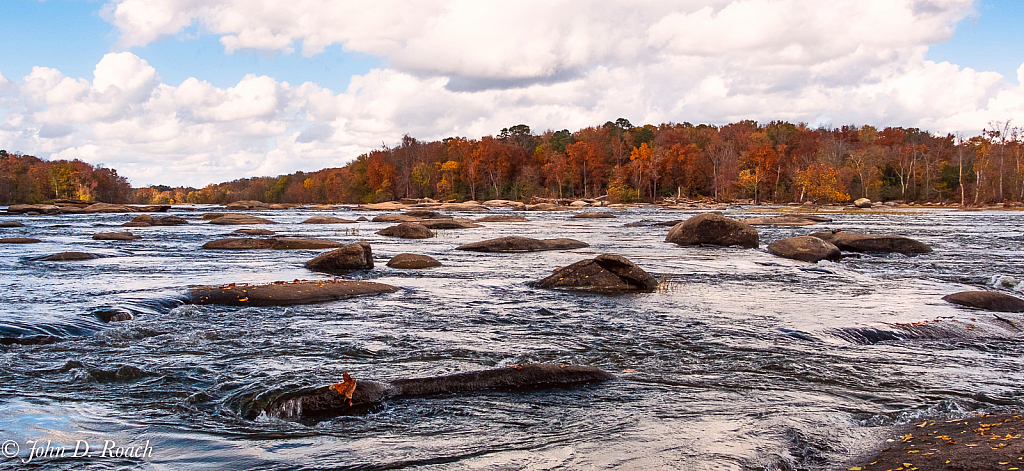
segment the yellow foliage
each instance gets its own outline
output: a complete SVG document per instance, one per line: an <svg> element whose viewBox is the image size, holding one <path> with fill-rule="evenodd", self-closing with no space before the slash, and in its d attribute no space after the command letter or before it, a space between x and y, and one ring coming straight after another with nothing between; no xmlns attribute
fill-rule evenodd
<svg viewBox="0 0 1024 471"><path fill-rule="evenodd" d="M815 201L840 202L851 200L849 194L844 191L843 185L840 180L838 170L822 163L813 163L805 170L797 172L795 183L803 189L805 195Z"/></svg>

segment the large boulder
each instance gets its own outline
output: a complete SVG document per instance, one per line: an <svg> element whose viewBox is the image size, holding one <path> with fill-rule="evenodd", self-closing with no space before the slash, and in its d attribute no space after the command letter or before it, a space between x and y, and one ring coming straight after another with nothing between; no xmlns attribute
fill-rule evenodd
<svg viewBox="0 0 1024 471"><path fill-rule="evenodd" d="M97 233L92 236L92 240L116 240L120 241L135 240L143 238L134 234L130 232L105 232L103 233Z"/></svg>
<svg viewBox="0 0 1024 471"><path fill-rule="evenodd" d="M615 215L608 212L594 211L587 211L585 212L581 212L572 216L572 218L579 219L588 219L611 218L616 218Z"/></svg>
<svg viewBox="0 0 1024 471"><path fill-rule="evenodd" d="M821 260L839 260L841 256L840 250L834 245L821 239L810 236L798 236L776 241L768 245L768 252L781 257L815 263Z"/></svg>
<svg viewBox="0 0 1024 471"><path fill-rule="evenodd" d="M369 243L365 241L360 241L320 255L306 262L305 267L311 270L332 273L330 272L366 269L372 269L374 266L371 247Z"/></svg>
<svg viewBox="0 0 1024 471"><path fill-rule="evenodd" d="M942 298L944 300L950 303L972 308L1001 312L1024 312L1024 300L1016 297L996 292L982 291L966 291L948 295Z"/></svg>
<svg viewBox="0 0 1024 471"><path fill-rule="evenodd" d="M356 223L356 221L349 220L335 217L327 216L314 216L302 222L305 224L345 224Z"/></svg>
<svg viewBox="0 0 1024 471"><path fill-rule="evenodd" d="M921 242L903 236L870 235L844 232L837 230L826 232L818 232L810 235L829 242L844 251L875 253L896 253L907 254L928 253L932 252L932 248Z"/></svg>
<svg viewBox="0 0 1024 471"><path fill-rule="evenodd" d="M33 260L40 261L81 261L99 258L99 256L95 254L82 252L63 252L59 253L36 258Z"/></svg>
<svg viewBox="0 0 1024 471"><path fill-rule="evenodd" d="M321 303L363 296L394 292L398 290L396 287L380 283L342 280L319 281L277 282L263 285L229 285L217 287L205 286L190 289L188 301L193 304L209 304L239 306L278 306Z"/></svg>
<svg viewBox="0 0 1024 471"><path fill-rule="evenodd" d="M529 219L521 216L513 215L493 215L489 216L485 216L477 219L474 221L478 223L483 222L529 222Z"/></svg>
<svg viewBox="0 0 1024 471"><path fill-rule="evenodd" d="M398 225L389 227L375 233L379 235L403 238L408 239L425 239L435 237L429 228L417 223L406 222Z"/></svg>
<svg viewBox="0 0 1024 471"><path fill-rule="evenodd" d="M669 242L684 246L701 245L728 246L738 246L746 248L757 248L759 244L758 233L752 226L744 222L726 217L716 212L710 212L697 215L672 227L665 240Z"/></svg>
<svg viewBox="0 0 1024 471"><path fill-rule="evenodd" d="M606 254L602 254L595 258L581 261L555 270L553 274L539 282L539 286L543 288L558 288L608 293L631 292L651 292L657 289L658 283L655 278L622 256Z"/></svg>
<svg viewBox="0 0 1024 471"><path fill-rule="evenodd" d="M41 240L33 238L0 238L0 244L25 244L40 243Z"/></svg>
<svg viewBox="0 0 1024 471"><path fill-rule="evenodd" d="M248 215L233 213L224 213L221 215L211 220L210 224L225 225L245 225L268 224L275 224L275 222L266 219Z"/></svg>
<svg viewBox="0 0 1024 471"><path fill-rule="evenodd" d="M871 200L867 198L862 198L855 200L853 204L858 208L865 208L863 209L871 208L873 204Z"/></svg>
<svg viewBox="0 0 1024 471"><path fill-rule="evenodd" d="M403 269L419 269L435 267L443 265L440 262L433 258L425 255L403 253L395 256L387 262L387 266L392 268Z"/></svg>
<svg viewBox="0 0 1024 471"><path fill-rule="evenodd" d="M497 252L501 253L514 252L530 252L556 250L568 250L588 247L589 244L576 240L564 238L550 239L536 239L514 236L507 236L463 245L456 248L458 250L481 252Z"/></svg>

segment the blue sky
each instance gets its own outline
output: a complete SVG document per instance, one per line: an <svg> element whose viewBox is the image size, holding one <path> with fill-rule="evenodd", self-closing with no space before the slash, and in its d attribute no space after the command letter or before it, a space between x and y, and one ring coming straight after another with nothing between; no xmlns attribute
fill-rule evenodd
<svg viewBox="0 0 1024 471"><path fill-rule="evenodd" d="M991 121L1011 120L1024 126L1024 90L1017 75L1024 62L1024 1L1009 0L648 0L642 9L618 0L513 1L437 0L430 2L380 0L371 4L338 0L45 0L3 0L0 11L9 31L0 42L0 148L51 158L79 159L116 168L138 186L154 183L201 185L218 181L342 165L365 151L398 142L405 133L424 140L463 135L474 139L522 122L535 129L576 129L623 117L634 123L690 122L720 124L746 119L833 125L858 124L917 127L935 132L977 133Z"/></svg>

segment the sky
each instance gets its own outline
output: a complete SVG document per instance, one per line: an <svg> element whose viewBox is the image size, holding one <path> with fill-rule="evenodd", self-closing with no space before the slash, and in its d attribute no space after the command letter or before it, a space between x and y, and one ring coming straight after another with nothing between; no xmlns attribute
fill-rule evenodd
<svg viewBox="0 0 1024 471"><path fill-rule="evenodd" d="M422 140L493 135L509 125L527 124L536 132L594 126L623 116L635 124L682 122L724 124L740 120L804 122L812 126L863 125L916 127L940 134L956 132L974 135L998 120L1024 126L1024 3L1012 0L654 0L631 2L600 0L459 0L359 2L332 0L2 0L0 14L7 27L0 44L0 148L50 159L75 159L116 169L136 187L156 184L196 186L254 176L268 176L340 166L369 150L397 143L405 133Z"/></svg>

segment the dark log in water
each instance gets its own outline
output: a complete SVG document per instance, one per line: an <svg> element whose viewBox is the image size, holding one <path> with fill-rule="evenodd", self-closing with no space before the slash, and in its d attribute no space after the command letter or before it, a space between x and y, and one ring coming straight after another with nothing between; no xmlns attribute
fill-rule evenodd
<svg viewBox="0 0 1024 471"><path fill-rule="evenodd" d="M337 387L325 386L287 393L272 401L265 409L268 415L288 420L304 420L341 415L358 411L386 399L489 390L505 390L516 391L560 387L612 380L615 376L596 367L546 364L527 364L444 376L398 380L388 383L358 380L350 398L340 392Z"/></svg>

